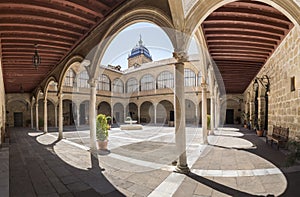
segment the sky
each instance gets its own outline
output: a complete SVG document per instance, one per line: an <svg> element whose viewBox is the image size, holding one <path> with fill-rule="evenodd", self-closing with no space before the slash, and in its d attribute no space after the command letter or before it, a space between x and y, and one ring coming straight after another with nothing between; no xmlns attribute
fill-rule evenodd
<svg viewBox="0 0 300 197"><path fill-rule="evenodd" d="M162 29L157 26L153 24L144 22L140 22L129 26L119 33L112 41L106 51L103 57L101 64L106 65L110 64L113 65L120 65L122 68L122 70L127 69L127 59L133 47L137 45L141 35L143 42L144 46L149 50L152 57L153 61L156 61L164 59L171 58L174 50L170 40L169 39L166 34ZM195 40L193 40L189 49L189 53L196 53L197 49Z"/></svg>

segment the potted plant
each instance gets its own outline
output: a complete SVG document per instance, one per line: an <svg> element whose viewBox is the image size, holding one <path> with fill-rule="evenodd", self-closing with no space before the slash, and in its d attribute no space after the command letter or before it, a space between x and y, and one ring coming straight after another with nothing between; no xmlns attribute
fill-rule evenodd
<svg viewBox="0 0 300 197"><path fill-rule="evenodd" d="M96 136L99 150L107 150L108 140L108 132L109 128L108 119L110 119L110 117L103 114L99 114L98 116L97 114L96 125Z"/></svg>
<svg viewBox="0 0 300 197"><path fill-rule="evenodd" d="M243 112L242 115L243 122L244 128L248 128L248 124L250 116L249 112L245 113L247 112Z"/></svg>
<svg viewBox="0 0 300 197"><path fill-rule="evenodd" d="M258 119L258 122L256 126L256 130L257 136L261 137L261 135L262 137L264 132L263 128L262 123L260 119Z"/></svg>

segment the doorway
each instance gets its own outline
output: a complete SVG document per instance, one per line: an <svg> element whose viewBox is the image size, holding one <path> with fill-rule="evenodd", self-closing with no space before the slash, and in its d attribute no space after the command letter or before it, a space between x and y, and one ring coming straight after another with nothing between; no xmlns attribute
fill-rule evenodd
<svg viewBox="0 0 300 197"><path fill-rule="evenodd" d="M226 109L226 124L234 124L234 109Z"/></svg>
<svg viewBox="0 0 300 197"><path fill-rule="evenodd" d="M23 113L21 112L14 112L14 127L22 127L23 125Z"/></svg>

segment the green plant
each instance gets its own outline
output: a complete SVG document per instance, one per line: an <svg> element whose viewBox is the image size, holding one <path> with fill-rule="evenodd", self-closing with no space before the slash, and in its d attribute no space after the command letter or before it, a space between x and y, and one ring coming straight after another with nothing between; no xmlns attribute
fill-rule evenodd
<svg viewBox="0 0 300 197"><path fill-rule="evenodd" d="M211 116L209 115L207 115L207 128L210 129Z"/></svg>
<svg viewBox="0 0 300 197"><path fill-rule="evenodd" d="M244 124L247 124L249 121L250 116L249 112L245 113L247 112L242 112L242 119Z"/></svg>
<svg viewBox="0 0 300 197"><path fill-rule="evenodd" d="M97 114L96 125L96 138L101 141L103 141L107 140L108 136L108 130L109 128L108 119L112 119L111 118L110 116L107 116L103 114L99 114L98 116Z"/></svg>

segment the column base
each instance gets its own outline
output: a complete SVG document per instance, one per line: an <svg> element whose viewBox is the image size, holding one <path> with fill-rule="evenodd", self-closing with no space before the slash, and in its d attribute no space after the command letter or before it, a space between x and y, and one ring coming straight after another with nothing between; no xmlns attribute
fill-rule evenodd
<svg viewBox="0 0 300 197"><path fill-rule="evenodd" d="M187 174L190 173L190 170L188 166L187 165L181 166L183 165L178 164L175 169L175 172L183 174Z"/></svg>
<svg viewBox="0 0 300 197"><path fill-rule="evenodd" d="M62 140L63 138L63 136L59 135L58 136L58 140Z"/></svg>

